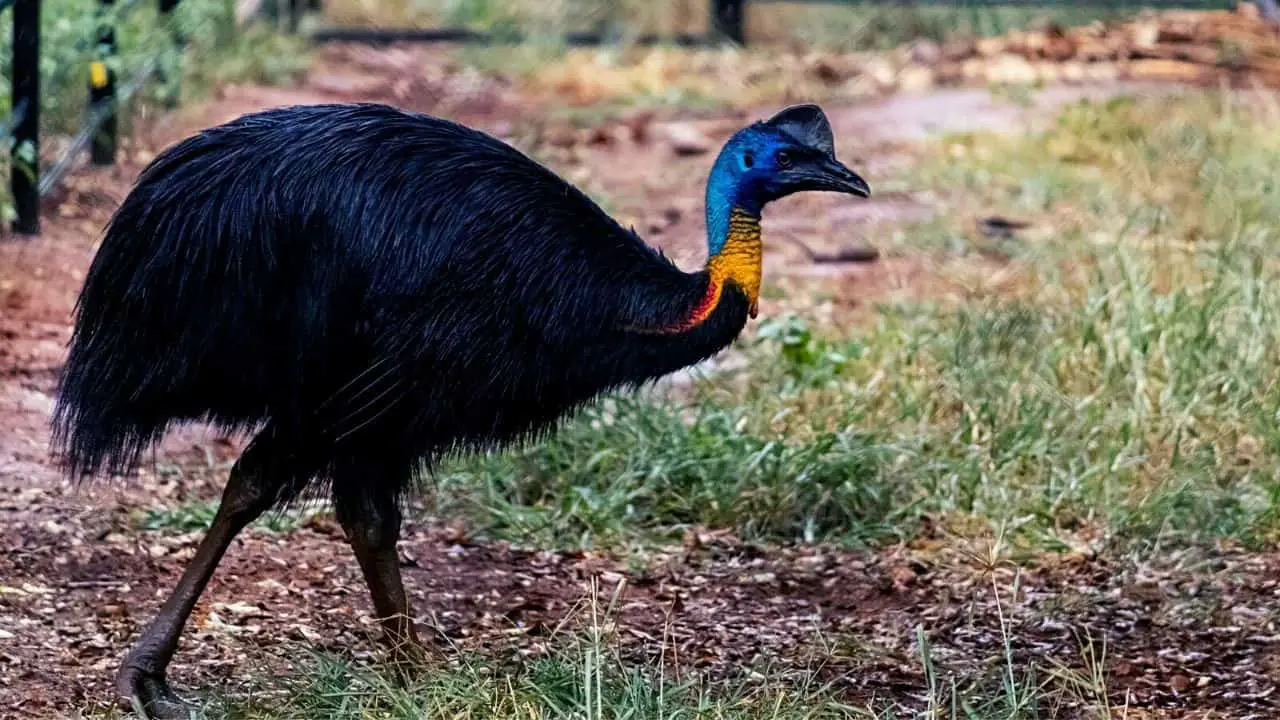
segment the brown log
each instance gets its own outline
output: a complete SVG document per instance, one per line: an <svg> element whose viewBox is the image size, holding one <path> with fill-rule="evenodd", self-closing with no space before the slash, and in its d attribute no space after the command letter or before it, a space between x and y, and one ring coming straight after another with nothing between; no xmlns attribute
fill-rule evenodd
<svg viewBox="0 0 1280 720"><path fill-rule="evenodd" d="M1014 85L1034 83L1037 79L1037 74L1034 66L1023 57L1012 53L1007 53L987 62L985 70L986 80L990 83L1000 85L1007 84Z"/></svg>
<svg viewBox="0 0 1280 720"><path fill-rule="evenodd" d="M1064 78L1063 65L1061 62L1043 61L1032 62L1037 81L1047 84L1055 84L1059 82Z"/></svg>
<svg viewBox="0 0 1280 720"><path fill-rule="evenodd" d="M944 62L936 67L936 80L939 85L955 85L960 84L964 77L963 67L960 62Z"/></svg>
<svg viewBox="0 0 1280 720"><path fill-rule="evenodd" d="M1093 62L1114 60L1119 57L1120 49L1123 45L1123 40L1119 44L1102 39L1093 37L1076 38L1075 59L1084 62Z"/></svg>
<svg viewBox="0 0 1280 720"><path fill-rule="evenodd" d="M983 57L994 57L1003 54L1006 50L1006 40L1003 38L986 37L976 41L976 47L977 53Z"/></svg>
<svg viewBox="0 0 1280 720"><path fill-rule="evenodd" d="M1199 23L1172 22L1164 20L1158 25L1156 43L1188 43L1200 40Z"/></svg>
<svg viewBox="0 0 1280 720"><path fill-rule="evenodd" d="M1068 35L1059 27L1053 24L1045 34L1045 43L1041 54L1047 59L1058 62L1065 61L1075 56L1077 52L1077 42L1074 37Z"/></svg>
<svg viewBox="0 0 1280 720"><path fill-rule="evenodd" d="M1120 76L1120 68L1117 63L1105 62L1100 63L1091 63L1083 66L1085 79L1090 82L1100 82L1102 83L1113 82Z"/></svg>
<svg viewBox="0 0 1280 720"><path fill-rule="evenodd" d="M1152 47L1134 49L1131 56L1137 59L1161 59L1185 61L1202 65L1216 66L1223 60L1222 52L1218 47L1207 45L1176 43L1162 43Z"/></svg>
<svg viewBox="0 0 1280 720"><path fill-rule="evenodd" d="M1129 77L1134 79L1170 81L1193 83L1203 83L1213 79L1217 74L1214 68L1200 64L1186 61L1163 59L1144 59L1131 61L1128 65L1127 72Z"/></svg>
<svg viewBox="0 0 1280 720"><path fill-rule="evenodd" d="M1082 83L1086 78L1085 65L1079 62L1069 61L1061 64L1061 74L1062 80L1068 83Z"/></svg>
<svg viewBox="0 0 1280 720"><path fill-rule="evenodd" d="M976 56L978 52L976 44L972 39L961 39L946 42L942 46L942 59L947 62L960 62Z"/></svg>
<svg viewBox="0 0 1280 720"><path fill-rule="evenodd" d="M1236 45L1251 53L1275 55L1280 55L1280 39L1273 35L1256 34L1229 28L1216 29L1212 36L1212 40L1219 43Z"/></svg>
<svg viewBox="0 0 1280 720"><path fill-rule="evenodd" d="M1126 26L1127 43L1130 47L1139 48L1145 48L1155 46L1159 40L1160 28L1156 23L1142 22L1140 23L1132 23Z"/></svg>
<svg viewBox="0 0 1280 720"><path fill-rule="evenodd" d="M980 58L971 58L961 62L961 67L962 77L968 81L977 81L985 78L986 72L986 61Z"/></svg>
<svg viewBox="0 0 1280 720"><path fill-rule="evenodd" d="M1017 32L1009 34L1010 42L1006 50L1020 54L1029 59L1040 57L1047 43L1047 37L1045 33L1039 32Z"/></svg>
<svg viewBox="0 0 1280 720"><path fill-rule="evenodd" d="M1248 59L1247 66L1252 70L1261 75L1272 76L1280 76L1280 58L1261 57L1257 56Z"/></svg>

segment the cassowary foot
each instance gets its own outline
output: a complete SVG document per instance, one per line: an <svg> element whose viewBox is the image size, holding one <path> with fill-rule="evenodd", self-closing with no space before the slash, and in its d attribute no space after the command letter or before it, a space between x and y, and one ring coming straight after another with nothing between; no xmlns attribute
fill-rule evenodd
<svg viewBox="0 0 1280 720"><path fill-rule="evenodd" d="M403 682L411 681L429 668L438 658L438 653L435 647L423 642L414 634L407 637L388 633L384 637L384 642L388 648L387 662L394 675Z"/></svg>
<svg viewBox="0 0 1280 720"><path fill-rule="evenodd" d="M130 665L122 667L117 677L117 692L134 710L142 713L144 717L153 720L187 720L192 717L196 708L175 694L169 685L163 673L150 673Z"/></svg>

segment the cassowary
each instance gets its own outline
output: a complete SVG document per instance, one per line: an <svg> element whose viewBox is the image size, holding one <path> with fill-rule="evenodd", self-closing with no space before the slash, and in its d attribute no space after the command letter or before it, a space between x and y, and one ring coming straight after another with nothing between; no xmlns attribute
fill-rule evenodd
<svg viewBox="0 0 1280 720"><path fill-rule="evenodd" d="M261 514L318 488L327 491L368 585L385 634L400 647L417 642L397 561L401 498L432 462L448 454L493 448L549 430L564 414L609 390L634 388L709 357L728 346L756 313L762 270L761 211L768 202L801 191L831 191L867 197L865 180L836 160L829 121L816 105L794 106L734 134L714 162L705 193L709 259L704 270L685 273L557 175L495 138L448 121L374 104L294 106L252 114L204 131L166 150L148 166L111 220L82 289L53 422L54 449L72 477L129 473L172 423L197 420L254 435L231 470L216 517L176 588L123 662L116 688L156 717L182 716L185 708L166 682L166 670L189 614L235 535Z"/></svg>

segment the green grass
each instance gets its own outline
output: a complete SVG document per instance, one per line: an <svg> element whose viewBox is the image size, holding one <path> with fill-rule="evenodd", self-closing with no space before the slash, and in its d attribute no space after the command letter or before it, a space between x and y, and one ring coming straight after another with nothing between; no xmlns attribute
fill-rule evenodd
<svg viewBox="0 0 1280 720"><path fill-rule="evenodd" d="M399 720L453 718L507 720L511 718L599 720L621 718L644 720L695 718L701 720L894 720L923 717L951 720L1012 720L1058 716L1052 712L1067 701L1084 710L1078 717L1105 719L1125 717L1108 708L1105 680L1076 671L1052 670L1041 675L1030 669L1013 668L985 699L972 697L973 689L933 678L915 693L925 701L904 703L882 700L854 704L842 698L838 685L820 680L813 672L753 676L749 679L711 682L698 674L678 681L655 668L628 663L611 656L612 649L581 648L518 664L503 664L479 657L465 657L452 667L423 674L407 682L386 667L356 662L329 653L312 653L300 663L300 674L272 682L272 686L216 698L202 710L208 720L309 720L313 718Z"/></svg>
<svg viewBox="0 0 1280 720"><path fill-rule="evenodd" d="M383 668L359 664L331 655L314 655L299 678L259 700L228 701L207 711L209 718L308 720L312 718L410 720L422 718L580 718L588 720L611 718L689 718L759 720L818 720L854 717L863 714L837 700L831 689L814 680L810 687L769 683L737 683L713 688L699 681L675 681L650 668L632 666L608 657L608 648L581 648L575 653L540 659L520 665L497 665L480 658L463 659L459 667L427 674L404 684Z"/></svg>
<svg viewBox="0 0 1280 720"><path fill-rule="evenodd" d="M961 679L950 673L941 678L924 628L917 626L915 654L922 670L922 685L906 697L850 701L846 678L824 667L823 648L816 646L809 666L773 667L765 660L728 678L715 679L687 667L680 673L668 665L677 653L664 645L659 661L639 662L623 656L612 623L623 594L604 599L595 588L572 616L544 640L549 648L516 659L460 653L447 663L405 672L398 668L354 660L325 651L309 651L295 656L297 673L271 676L269 683L251 676L245 685L212 697L201 710L209 720L299 720L312 718L402 720L425 718L503 719L512 718L636 719L775 720L820 720L846 718L873 720L920 717L954 720L1015 720L1056 715L1056 709L1066 702L1086 713L1080 717L1111 718L1098 649L1088 642L1082 649L1083 669L1027 666L1015 660L1006 627L1004 644L986 672ZM1016 579L1009 592L1017 594Z"/></svg>
<svg viewBox="0 0 1280 720"><path fill-rule="evenodd" d="M1098 535L1119 543L1201 542L1224 538L1262 545L1276 538L1279 483L1280 278L1274 256L1280 189L1273 176L1280 150L1267 125L1213 97L1192 95L1171 104L1123 101L1075 106L1046 135L1012 138L988 135L947 138L910 182L940 192L951 223L926 225L909 242L944 257L981 252L988 241L970 238L964 229L983 208L1036 219L1053 228L1045 237L1006 244L1025 291L982 294L963 306L901 304L881 308L873 326L843 332L798 318L772 319L741 344L746 366L701 378L688 398L619 398L587 411L550 440L523 449L449 462L436 479L436 510L465 517L490 534L530 542L576 546L670 540L692 524L720 527L757 540L873 542L913 535L922 517L1017 528L1019 541L1050 550Z"/></svg>
<svg viewBox="0 0 1280 720"><path fill-rule="evenodd" d="M210 527L220 503L216 499L192 501L174 506L160 506L138 511L131 517L131 523L136 529L146 531L187 532L201 531ZM271 533L287 533L299 528L320 511L309 507L283 511L272 511L258 518L251 527L259 528Z"/></svg>
<svg viewBox="0 0 1280 720"><path fill-rule="evenodd" d="M253 23L237 28L235 23L234 0L184 0L176 14L180 29L187 39L186 56L183 62L183 92L186 98L200 98L218 85L228 83L286 84L300 77L310 64L310 51L304 37L281 34L267 23Z"/></svg>

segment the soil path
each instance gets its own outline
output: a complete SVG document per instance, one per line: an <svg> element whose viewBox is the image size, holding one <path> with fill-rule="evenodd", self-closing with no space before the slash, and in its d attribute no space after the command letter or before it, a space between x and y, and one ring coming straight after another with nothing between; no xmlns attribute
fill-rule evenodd
<svg viewBox="0 0 1280 720"><path fill-rule="evenodd" d="M519 661L554 644L551 633L595 585L606 598L624 580L628 586L615 629L621 643L634 655L667 654L668 664L730 674L754 663L820 671L857 699L921 704L925 685L915 653L917 623L927 627L940 671L1000 681L987 664L1001 653L1000 614L1008 618L1016 657L1080 667L1081 637L1105 641L1113 692L1132 707L1222 709L1234 717L1273 717L1277 692L1275 608L1280 557L1221 553L1201 559L1202 572L1186 573L1184 557L1161 566L1070 554L1033 564L1012 596L1012 571L983 567L980 550L925 540L912 547L877 553L748 547L714 535L659 556L642 572L608 556L534 551L478 541L425 520L412 524L402 547L409 584L422 619L463 649L492 651ZM0 717L60 717L112 702L109 683L121 653L162 601L199 539L199 533L139 528L138 510L214 498L239 443L192 427L171 433L148 470L124 484L71 488L47 459L48 422L74 301L102 227L140 168L158 148L196 129L271 105L362 99L386 101L454 117L504 135L532 104L501 85L445 77L410 82L388 69L421 62L416 50L339 48L326 51L309 80L298 89L228 88L215 100L166 119L145 134L138 149L119 168L81 170L48 209L40 238L0 240L0 689ZM357 654L372 653L366 595L336 527L322 516L282 534L255 528L236 543L198 608L174 668L178 681L187 686L232 688L253 667L289 672L302 642ZM617 202L617 213L688 266L702 253L701 184L708 157L676 157L661 143L607 142L569 150L558 169ZM1024 108L972 89L831 110L842 156L854 158L872 179L910 158L902 145L948 130L1021 128L1047 118L1063 103L1133 88L1058 88ZM884 196L856 206L828 196L789 199L767 218L766 232L797 238L869 238L929 215L929 206L909 196ZM920 258L897 257L816 272L789 244L769 250L767 272L866 301L878 295L953 292ZM692 123L716 142L744 120L734 114ZM1063 697L1064 708L1086 702Z"/></svg>

